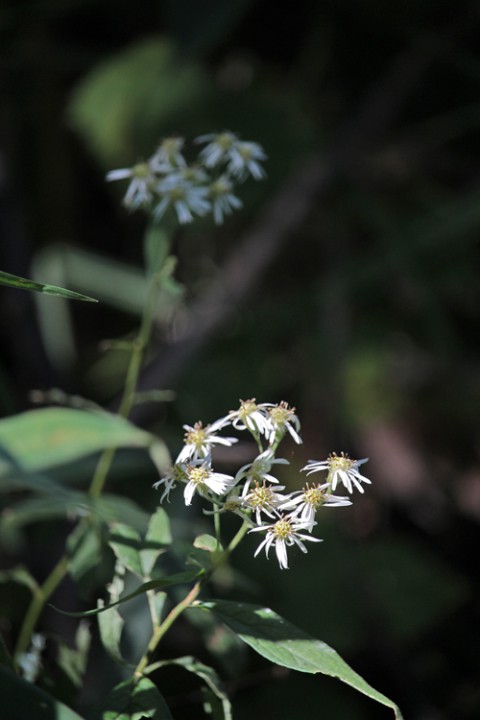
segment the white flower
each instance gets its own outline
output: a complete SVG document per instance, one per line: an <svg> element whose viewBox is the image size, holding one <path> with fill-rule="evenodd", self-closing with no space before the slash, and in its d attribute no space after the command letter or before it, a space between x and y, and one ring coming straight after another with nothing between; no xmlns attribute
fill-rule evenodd
<svg viewBox="0 0 480 720"><path fill-rule="evenodd" d="M227 172L238 178L239 180L243 180L250 175L256 180L262 180L266 175L265 171L258 161L265 161L267 157L262 148L258 143L236 141L228 153L229 158L229 162L227 166Z"/></svg>
<svg viewBox="0 0 480 720"><path fill-rule="evenodd" d="M227 163L227 173L242 181L250 174L254 179L259 180L265 177L265 172L259 162L268 159L259 143L240 141L234 133L228 132L217 133L210 134L198 137L195 142L200 143L208 142L204 149L200 152L199 157L204 163L206 167L212 168L222 163Z"/></svg>
<svg viewBox="0 0 480 720"><path fill-rule="evenodd" d="M264 482L277 483L278 481L270 472L273 464L289 464L288 460L274 457L270 448L269 448L254 458L254 461L243 466L239 469L235 477L237 483L246 478L244 489L244 494L246 494L252 481L260 484Z"/></svg>
<svg viewBox="0 0 480 720"><path fill-rule="evenodd" d="M199 155L200 160L204 163L206 167L212 168L220 163L229 159L229 154L231 149L238 140L235 134L227 131L218 134L213 133L197 137L195 140L196 144L209 143L201 151Z"/></svg>
<svg viewBox="0 0 480 720"><path fill-rule="evenodd" d="M184 138L176 137L173 137L164 139L153 156L150 161L156 172L168 172L169 169L173 167L185 167L187 163L181 151L182 151L185 142Z"/></svg>
<svg viewBox="0 0 480 720"><path fill-rule="evenodd" d="M156 185L156 190L162 198L155 208L153 213L156 220L160 220L171 205L175 209L180 224L185 224L193 221L193 217L192 213L202 216L208 213L211 208L211 204L207 198L209 190L205 187L197 186L190 182L185 180L177 173L173 173Z"/></svg>
<svg viewBox="0 0 480 720"><path fill-rule="evenodd" d="M333 491L335 490L338 483L342 483L350 494L353 490L352 485L362 494L364 490L361 483L372 484L369 479L360 474L358 467L368 461L368 458L357 460L350 459L347 454L341 453L339 457L333 452L326 461L318 461L310 460L302 470L309 474L324 470L328 470L327 481Z"/></svg>
<svg viewBox="0 0 480 720"><path fill-rule="evenodd" d="M199 466L188 466L187 471L188 482L184 492L185 505L190 505L192 501L193 496L196 491L202 494L210 491L217 495L223 495L232 487L235 481L233 477L225 474L214 472L206 462Z"/></svg>
<svg viewBox="0 0 480 720"><path fill-rule="evenodd" d="M151 166L149 163L139 163L130 168L125 168L109 171L106 176L106 181L113 181L127 179L131 180L124 198L123 202L126 207L133 211L140 207L149 205L153 199L153 188L157 179Z"/></svg>
<svg viewBox="0 0 480 720"><path fill-rule="evenodd" d="M261 526L261 514L262 512L272 519L278 518L279 514L275 510L285 502L286 497L280 493L285 489L285 486L279 485L275 486L267 485L264 481L261 485L256 480L253 488L249 493L242 492L242 504L243 506L255 511L256 523Z"/></svg>
<svg viewBox="0 0 480 720"><path fill-rule="evenodd" d="M31 646L28 651L21 654L18 662L20 670L24 679L31 683L35 682L41 669L42 664L41 659L41 655L45 647L45 637L38 633L33 633L31 640Z"/></svg>
<svg viewBox="0 0 480 720"><path fill-rule="evenodd" d="M213 216L216 224L222 224L225 215L231 214L234 209L240 209L243 205L240 199L231 192L233 187L231 181L225 176L221 176L209 186L209 197L212 203Z"/></svg>
<svg viewBox="0 0 480 720"><path fill-rule="evenodd" d="M303 542L304 540L317 542L321 542L321 539L298 532L301 530L311 530L310 526L306 523L300 521L286 516L269 525L263 525L252 529L248 532L266 531L266 538L261 542L256 551L254 556L256 557L263 548L265 548L267 558L271 546L275 544L275 550L279 564L281 569L288 569L288 565L287 548L295 544L306 554L307 550Z"/></svg>
<svg viewBox="0 0 480 720"><path fill-rule="evenodd" d="M298 518L312 529L315 524L315 519L316 513L319 507L338 507L350 505L352 504L349 498L331 494L330 484L326 483L321 485L317 484L308 485L308 482L303 490L293 492L288 500L277 508L280 510L292 510L291 515L292 518Z"/></svg>
<svg viewBox="0 0 480 720"><path fill-rule="evenodd" d="M184 440L185 445L177 457L176 463L205 458L210 455L212 446L216 444L224 445L228 447L237 442L238 438L228 437L221 437L215 434L228 423L227 418L223 418L203 428L202 422L197 422L193 427L188 425L183 426L186 431Z"/></svg>
<svg viewBox="0 0 480 720"><path fill-rule="evenodd" d="M268 438L274 430L269 414L269 409L275 405L272 403L266 403L256 404L255 398L248 400L240 400L240 406L238 410L234 411L230 411L228 417L233 427L239 430L248 430L254 434L261 434Z"/></svg>
<svg viewBox="0 0 480 720"><path fill-rule="evenodd" d="M295 408L290 408L287 403L282 401L277 405L273 406L269 411L269 417L271 424L271 430L268 438L270 445L282 438L286 430L297 444L301 444L302 440L299 435L300 426L300 422L295 412Z"/></svg>
<svg viewBox="0 0 480 720"><path fill-rule="evenodd" d="M160 500L161 504L166 497L168 502L171 490L175 488L178 481L183 481L184 483L187 479L186 468L184 464L177 463L165 473L165 475L152 485L154 489L158 489L161 485L165 486Z"/></svg>

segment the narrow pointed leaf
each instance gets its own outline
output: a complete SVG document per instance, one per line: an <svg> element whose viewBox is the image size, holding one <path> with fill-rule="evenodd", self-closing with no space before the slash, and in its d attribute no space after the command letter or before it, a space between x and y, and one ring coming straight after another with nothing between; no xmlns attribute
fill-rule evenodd
<svg viewBox="0 0 480 720"><path fill-rule="evenodd" d="M70 575L77 583L81 583L91 572L97 568L101 556L102 546L100 536L97 528L79 523L67 539L67 552L69 556L68 569Z"/></svg>
<svg viewBox="0 0 480 720"><path fill-rule="evenodd" d="M149 717L155 720L173 720L165 700L151 680L145 677L131 678L116 686L106 698L101 716L102 720L144 720Z"/></svg>
<svg viewBox="0 0 480 720"><path fill-rule="evenodd" d="M178 584L188 584L199 576L198 570L193 570L163 578L154 579L139 586L136 590L121 598L117 601L101 608L98 608L83 612L67 612L53 606L59 613L72 617L84 617L93 616L126 602L153 589L158 590Z"/></svg>
<svg viewBox="0 0 480 720"><path fill-rule="evenodd" d="M21 289L38 292L49 295L58 296L65 298L90 302L99 302L94 298L63 288L47 284L43 284L2 271L0 271L0 284Z"/></svg>
<svg viewBox="0 0 480 720"><path fill-rule="evenodd" d="M170 526L170 522L167 514L163 508L158 508L151 518L149 524L143 547L140 552L140 556L143 569L144 576L149 576L159 555L165 550L165 547L170 545L172 541Z"/></svg>
<svg viewBox="0 0 480 720"><path fill-rule="evenodd" d="M122 665L126 664L123 658L120 647L121 637L124 625L124 621L117 609L114 607L97 615L101 640L106 650L113 659L118 663ZM103 600L98 600L98 607L101 611L105 609Z"/></svg>
<svg viewBox="0 0 480 720"><path fill-rule="evenodd" d="M150 673L162 667L174 665L182 668L202 679L218 701L221 707L222 716L223 720L232 720L231 704L222 686L222 682L214 669L202 663L191 656L187 656L171 660L159 661L149 666L146 672Z"/></svg>
<svg viewBox="0 0 480 720"><path fill-rule="evenodd" d="M138 532L127 525L120 523L113 523L110 532L109 543L118 561L127 569L141 578L144 576L140 553L140 549L142 541Z"/></svg>
<svg viewBox="0 0 480 720"><path fill-rule="evenodd" d="M327 674L337 678L380 703L392 709L397 720L402 720L401 712L395 703L372 687L360 676L328 645L310 636L281 617L270 609L258 605L223 601L210 601L198 605L211 611L230 628L246 643L258 653L272 662L285 667L302 672Z"/></svg>
<svg viewBox="0 0 480 720"><path fill-rule="evenodd" d="M80 716L68 707L33 684L24 680L5 667L0 666L0 693L2 712L8 712L8 720L83 720Z"/></svg>
<svg viewBox="0 0 480 720"><path fill-rule="evenodd" d="M29 572L27 569L20 565L11 569L0 572L0 583L12 582L27 587L33 595L38 589L38 583Z"/></svg>
<svg viewBox="0 0 480 720"><path fill-rule="evenodd" d="M2 529L18 528L31 523L61 517L68 517L72 519L89 515L103 522L108 523L117 520L124 522L140 530L145 530L148 520L148 514L130 499L112 495L105 495L97 499L89 497L86 493L74 492L69 491L68 493L60 493L58 497L50 496L33 497L15 503L2 518Z"/></svg>
<svg viewBox="0 0 480 720"><path fill-rule="evenodd" d="M4 666L13 671L14 671L14 665L13 660L8 650L4 640L0 634L0 665Z"/></svg>
<svg viewBox="0 0 480 720"><path fill-rule="evenodd" d="M87 665L88 655L91 642L91 633L89 625L85 620L79 623L75 638L75 646L72 647L61 642L58 645L58 652L57 663L62 670L76 688L80 688L84 682L84 678Z"/></svg>
<svg viewBox="0 0 480 720"><path fill-rule="evenodd" d="M167 454L163 444L159 440L120 417L111 413L52 407L28 411L0 421L0 444L8 454L16 460L23 470L37 471L74 461L107 448L114 448L122 446L148 447L154 442L159 449L155 452L160 455L160 447Z"/></svg>

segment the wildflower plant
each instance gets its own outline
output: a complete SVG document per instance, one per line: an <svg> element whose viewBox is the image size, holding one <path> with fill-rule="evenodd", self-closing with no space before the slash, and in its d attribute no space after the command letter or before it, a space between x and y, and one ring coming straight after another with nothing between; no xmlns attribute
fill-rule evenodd
<svg viewBox="0 0 480 720"><path fill-rule="evenodd" d="M367 460L353 460L343 453L307 463L294 483L281 449L286 438L301 450L301 424L296 410L286 402L240 401L239 406L211 423L200 421L184 425L183 444L174 462L161 438L135 427L128 419L135 402L158 399L158 392L136 392L144 357L150 341L159 292L174 288L175 259L170 254L170 235L159 227L167 214L181 225L210 214L216 224L241 206L238 187L249 178L263 180L266 154L259 144L245 141L228 131L197 137L193 161L183 138L166 138L146 161L107 173L107 181L127 182L123 202L129 211L145 211L150 219L145 238L147 296L138 335L130 342L119 342L119 350L129 352L129 363L118 414L110 414L75 396L63 406L34 410L0 422L0 443L4 466L3 483L13 492L35 488L38 494L13 506L13 517L38 517L48 498L49 518L63 516L72 526L65 549L41 584L21 567L1 579L19 582L31 589L31 599L22 619L12 656L3 640L0 646L0 690L21 698L29 718L47 701L57 717L72 720L81 718L59 700L37 689L35 683L47 677L50 661L44 648L57 643L57 665L81 688L90 644L90 629L84 620L79 624L74 649L41 628L43 610L67 575L80 584L105 556L110 558L112 573L104 588L96 588L97 604L88 611L72 613L57 607L69 616L97 617L100 638L107 654L123 669L123 681L100 698L92 716L104 720L150 717L160 720L173 718L167 703L169 692L160 672L168 664L195 674L204 685L203 715L225 720L232 718L230 702L217 671L192 657L167 658L161 653L165 636L187 609L192 622L195 613L208 614L212 623L229 628L242 641L272 662L297 671L332 675L392 709L401 718L398 707L361 678L330 648L261 605L212 598L212 581L242 541L249 546L253 562L277 562L279 571L288 571L299 552L319 551L322 508L345 508L352 504L355 492L363 493L370 480L358 471ZM157 493L158 508L149 519L132 500L104 492L118 447L132 446L146 449L159 473L151 493ZM101 453L86 492L59 485L46 474L50 467L76 461L94 453ZM122 641L127 625L129 600L144 595L150 631L148 640L136 655L127 653ZM175 537L169 511L173 496L180 498L195 525L196 510L201 510L212 531L198 535L185 552L185 538ZM217 466L216 453L221 446L225 460L241 439L253 450L248 462L236 467L232 460L225 473ZM349 495L339 494L343 486Z"/></svg>

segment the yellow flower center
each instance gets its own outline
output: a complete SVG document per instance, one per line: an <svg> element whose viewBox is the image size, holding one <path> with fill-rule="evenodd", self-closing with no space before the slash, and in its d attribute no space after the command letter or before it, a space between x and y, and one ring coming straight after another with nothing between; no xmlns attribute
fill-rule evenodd
<svg viewBox="0 0 480 720"><path fill-rule="evenodd" d="M139 163L134 165L132 169L132 173L135 178L141 179L145 179L149 177L151 173L148 163Z"/></svg>
<svg viewBox="0 0 480 720"><path fill-rule="evenodd" d="M295 412L295 408L290 408L286 402L283 401L276 406L270 409L269 413L272 420L278 427L282 427L290 420L294 417Z"/></svg>
<svg viewBox="0 0 480 720"><path fill-rule="evenodd" d="M221 133L216 136L215 140L216 144L220 146L224 151L229 149L233 144L235 138L229 133Z"/></svg>
<svg viewBox="0 0 480 720"><path fill-rule="evenodd" d="M245 400L240 400L240 407L238 411L239 418L244 419L254 412L257 407L256 403L255 398L244 401Z"/></svg>
<svg viewBox="0 0 480 720"><path fill-rule="evenodd" d="M257 481L255 487L248 497L248 501L251 506L257 508L267 507L271 504L273 497L273 493L271 489L263 484L261 487Z"/></svg>
<svg viewBox="0 0 480 720"><path fill-rule="evenodd" d="M289 538L293 533L292 526L290 521L286 519L281 519L274 524L273 531L274 535L278 538L284 540Z"/></svg>
<svg viewBox="0 0 480 720"><path fill-rule="evenodd" d="M203 485L208 478L210 473L206 468L202 467L190 467L188 473L189 480L197 486Z"/></svg>
<svg viewBox="0 0 480 720"><path fill-rule="evenodd" d="M331 454L328 459L330 468L333 471L338 470L349 471L356 461L349 458L348 455L342 452L340 456L338 456L334 453Z"/></svg>
<svg viewBox="0 0 480 720"><path fill-rule="evenodd" d="M194 425L193 429L185 433L185 444L193 444L197 450L201 448L205 442L207 435L206 430L203 426L202 422L198 422Z"/></svg>
<svg viewBox="0 0 480 720"><path fill-rule="evenodd" d="M161 144L161 148L167 157L170 162L174 159L175 154L182 148L183 142L180 138L166 138Z"/></svg>
<svg viewBox="0 0 480 720"><path fill-rule="evenodd" d="M186 194L185 188L184 188L180 186L176 186L168 190L168 193L170 197L173 202L184 200L185 200Z"/></svg>
<svg viewBox="0 0 480 720"><path fill-rule="evenodd" d="M324 493L319 485L314 484L310 488L307 483L304 492L303 499L306 504L310 505L314 508L321 506L324 502Z"/></svg>

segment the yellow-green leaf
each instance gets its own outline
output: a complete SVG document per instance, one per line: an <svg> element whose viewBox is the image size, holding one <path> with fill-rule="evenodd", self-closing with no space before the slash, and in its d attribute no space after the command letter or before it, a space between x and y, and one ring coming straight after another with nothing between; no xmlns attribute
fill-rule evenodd
<svg viewBox="0 0 480 720"><path fill-rule="evenodd" d="M159 440L120 417L106 412L92 411L53 407L28 411L0 421L0 445L18 464L23 470L37 471L58 465L69 463L107 448L114 448L122 446L149 447L154 441L156 446L165 447Z"/></svg>

